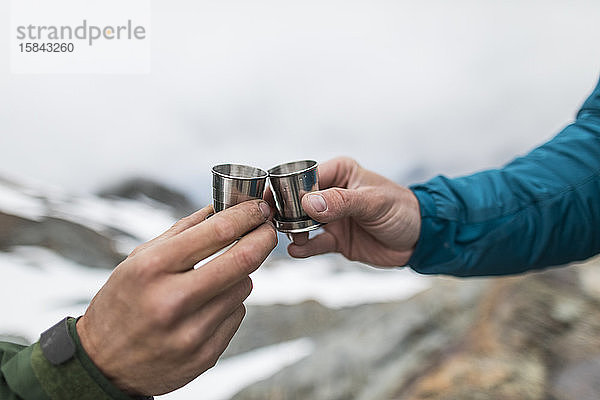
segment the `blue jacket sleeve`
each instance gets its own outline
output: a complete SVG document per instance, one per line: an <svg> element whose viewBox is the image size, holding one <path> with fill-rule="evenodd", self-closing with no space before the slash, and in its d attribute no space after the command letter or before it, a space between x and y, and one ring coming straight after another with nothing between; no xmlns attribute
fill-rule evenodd
<svg viewBox="0 0 600 400"><path fill-rule="evenodd" d="M516 159L501 169L486 171L455 179L439 176L426 183L410 187L418 198L421 207L422 225L419 241L409 264L418 272L429 274L446 274L462 276L514 274L528 270L564 264L571 261L582 260L600 252L600 83L581 108L574 123L568 126L550 141L523 157Z"/></svg>

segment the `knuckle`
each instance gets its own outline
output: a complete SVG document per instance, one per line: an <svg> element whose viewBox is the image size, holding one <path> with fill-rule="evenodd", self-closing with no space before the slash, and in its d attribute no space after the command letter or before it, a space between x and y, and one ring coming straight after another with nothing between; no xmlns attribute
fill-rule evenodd
<svg viewBox="0 0 600 400"><path fill-rule="evenodd" d="M147 243L144 243L137 246L131 251L130 256L132 256L142 251L147 245Z"/></svg>
<svg viewBox="0 0 600 400"><path fill-rule="evenodd" d="M188 217L184 217L180 219L171 225L168 230L167 230L162 234L159 237L159 238L172 235L177 233L178 231L182 230L183 227L187 225L189 220L189 215Z"/></svg>
<svg viewBox="0 0 600 400"><path fill-rule="evenodd" d="M195 328L195 333L197 338L198 344L199 344L205 341L210 338L210 337L214 332L215 326L211 326L206 320L203 320L198 322L196 327Z"/></svg>
<svg viewBox="0 0 600 400"><path fill-rule="evenodd" d="M351 248L346 256L346 258L350 261L360 261L359 259L352 250Z"/></svg>
<svg viewBox="0 0 600 400"><path fill-rule="evenodd" d="M160 253L155 253L143 258L145 259L142 264L142 267L145 271L149 273L149 272L163 269L166 263L164 255Z"/></svg>
<svg viewBox="0 0 600 400"><path fill-rule="evenodd" d="M185 330L178 338L173 344L174 350L180 354L189 354L194 352L198 348L200 341L191 330Z"/></svg>
<svg viewBox="0 0 600 400"><path fill-rule="evenodd" d="M245 316L247 312L247 309L245 305L243 303L239 308L240 311L238 311L239 313L239 320L241 321Z"/></svg>
<svg viewBox="0 0 600 400"><path fill-rule="evenodd" d="M217 363L219 358L219 355L214 355L208 360L207 365L207 369L211 369L216 366Z"/></svg>
<svg viewBox="0 0 600 400"><path fill-rule="evenodd" d="M221 218L214 221L213 228L213 233L216 240L220 242L226 242L236 238L236 227L234 223L229 219L225 218Z"/></svg>
<svg viewBox="0 0 600 400"><path fill-rule="evenodd" d="M153 277L153 270L152 266L147 263L133 263L127 266L126 271L127 277L138 284L143 285L148 283Z"/></svg>
<svg viewBox="0 0 600 400"><path fill-rule="evenodd" d="M346 209L350 204L350 198L349 198L347 190L339 189L341 188L333 188L331 191L331 197L333 201L335 208L333 209Z"/></svg>
<svg viewBox="0 0 600 400"><path fill-rule="evenodd" d="M260 209L259 205L261 202L261 200L254 200L243 203L243 205L248 209L244 210L245 215L250 215L253 220L260 221L264 221L264 218Z"/></svg>
<svg viewBox="0 0 600 400"><path fill-rule="evenodd" d="M168 296L156 296L159 298L151 302L148 312L154 325L160 328L169 328L175 323L184 302L183 296L179 294L172 294Z"/></svg>
<svg viewBox="0 0 600 400"><path fill-rule="evenodd" d="M385 208L386 204L390 203L394 203L394 199L390 202L388 197L388 193L383 191L375 190L369 190L367 194L369 197L370 201L373 205L373 208L377 210Z"/></svg>
<svg viewBox="0 0 600 400"><path fill-rule="evenodd" d="M241 267L254 266L261 261L260 257L260 253L256 247L258 246L254 245L248 245L241 247L235 253L235 261L237 265Z"/></svg>
<svg viewBox="0 0 600 400"><path fill-rule="evenodd" d="M201 358L205 360L206 369L210 369L214 367L217 363L219 358L224 350L216 346L205 346L203 349Z"/></svg>
<svg viewBox="0 0 600 400"><path fill-rule="evenodd" d="M171 316L172 315L169 309L162 304L162 302L153 302L146 307L145 313L149 320L152 326L156 328L166 328L169 324Z"/></svg>
<svg viewBox="0 0 600 400"><path fill-rule="evenodd" d="M271 248L271 250L275 248L277 246L278 242L278 237L277 232L272 224L267 224L267 230L269 234L268 242Z"/></svg>
<svg viewBox="0 0 600 400"><path fill-rule="evenodd" d="M173 313L171 309L167 306L161 303L160 303L155 306L150 308L148 311L150 317L153 325L159 328L167 328L171 324L173 317Z"/></svg>
<svg viewBox="0 0 600 400"><path fill-rule="evenodd" d="M236 331L239 327L246 315L247 311L247 310L246 306L242 303L234 312L232 316L232 322L235 324L230 328L234 331Z"/></svg>
<svg viewBox="0 0 600 400"><path fill-rule="evenodd" d="M345 169L350 170L359 167L359 163L354 159L350 157L344 156L343 156L336 159L339 164Z"/></svg>
<svg viewBox="0 0 600 400"><path fill-rule="evenodd" d="M183 217L171 225L168 231L172 231L176 229L181 225L185 223L187 217Z"/></svg>
<svg viewBox="0 0 600 400"><path fill-rule="evenodd" d="M240 282L240 287L239 289L240 297L245 299L249 296L252 291L253 287L253 283L250 277L246 278Z"/></svg>
<svg viewBox="0 0 600 400"><path fill-rule="evenodd" d="M176 228L186 225L193 220L192 215L188 215L188 216L182 218L173 225L172 228Z"/></svg>

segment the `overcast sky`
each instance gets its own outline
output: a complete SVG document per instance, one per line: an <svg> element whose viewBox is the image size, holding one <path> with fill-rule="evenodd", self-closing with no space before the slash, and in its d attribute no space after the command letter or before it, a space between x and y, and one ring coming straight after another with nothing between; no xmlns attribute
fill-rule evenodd
<svg viewBox="0 0 600 400"><path fill-rule="evenodd" d="M0 86L0 173L55 184L73 191L87 191L133 175L153 176L205 199L210 193L210 165L222 162L246 163L265 168L293 159L311 158L323 161L337 155L351 155L370 168L397 180L424 178L439 173L454 175L499 165L553 136L569 121L597 81L600 70L600 2L579 0L523 1L469 0L394 1L390 0L216 1L153 0L151 29L152 63L149 75L15 75L8 72L8 1L0 2Z"/></svg>

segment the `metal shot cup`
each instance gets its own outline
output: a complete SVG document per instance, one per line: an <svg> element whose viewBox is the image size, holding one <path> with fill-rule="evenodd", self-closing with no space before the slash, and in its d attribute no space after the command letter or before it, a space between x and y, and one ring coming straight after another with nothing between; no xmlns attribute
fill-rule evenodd
<svg viewBox="0 0 600 400"><path fill-rule="evenodd" d="M212 167L213 181L213 204L215 213L242 202L249 200L262 198L265 186L267 176L267 172L261 169L249 166L236 164L223 164Z"/></svg>
<svg viewBox="0 0 600 400"><path fill-rule="evenodd" d="M269 174L270 188L272 192L276 203L277 213L274 219L275 226L278 231L286 233L297 233L310 231L316 229L322 225L322 224L310 218L304 211L301 204L302 197L307 193L315 191L319 189L318 178L318 162L310 160L302 160L279 165L269 170Z"/></svg>

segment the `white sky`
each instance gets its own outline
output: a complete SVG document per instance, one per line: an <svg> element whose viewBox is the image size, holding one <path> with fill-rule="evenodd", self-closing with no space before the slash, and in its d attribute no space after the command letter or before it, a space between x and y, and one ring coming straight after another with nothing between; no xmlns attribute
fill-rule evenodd
<svg viewBox="0 0 600 400"><path fill-rule="evenodd" d="M152 74L144 75L11 75L8 68L8 1L0 2L0 73L0 174L26 177L63 186L72 191L86 191L134 174L151 175L208 199L210 187L210 165L220 162L240 162L268 168L280 162L303 158L325 160L337 155L351 155L368 167L398 180L419 167L427 177L435 173L457 174L499 164L547 139L572 119L577 108L596 84L600 69L599 25L600 4L597 0L553 1L438 0L282 1L278 0L152 1Z"/></svg>

